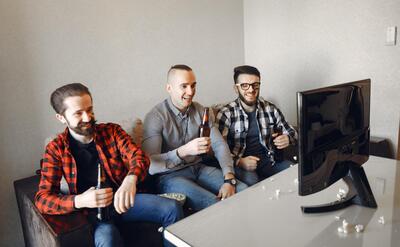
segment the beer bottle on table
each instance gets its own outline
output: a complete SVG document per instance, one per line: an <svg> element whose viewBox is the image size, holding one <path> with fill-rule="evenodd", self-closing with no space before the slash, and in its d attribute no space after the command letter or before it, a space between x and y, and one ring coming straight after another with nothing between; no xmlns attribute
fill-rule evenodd
<svg viewBox="0 0 400 247"><path fill-rule="evenodd" d="M201 124L199 127L199 137L210 137L210 133L209 118L209 108L205 106L204 111Z"/></svg>
<svg viewBox="0 0 400 247"><path fill-rule="evenodd" d="M108 221L110 218L110 207L108 206L104 207L98 207L97 210L97 219L100 221ZM103 171L102 167L100 163L98 163L98 171L97 184L96 189L100 189L108 187L105 184L105 174L103 177Z"/></svg>

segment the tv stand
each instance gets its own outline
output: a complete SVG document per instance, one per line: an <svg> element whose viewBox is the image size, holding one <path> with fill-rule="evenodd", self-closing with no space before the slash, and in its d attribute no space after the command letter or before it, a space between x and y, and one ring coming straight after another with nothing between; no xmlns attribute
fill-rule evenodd
<svg viewBox="0 0 400 247"><path fill-rule="evenodd" d="M320 213L334 211L339 210L354 204L366 207L373 208L377 208L377 204L371 189L367 178L363 168L358 165L354 164L349 164L348 166L349 170L347 174L343 179L347 185L349 189L347 195L342 199L332 202L326 204L311 206L301 206L302 211L305 213Z"/></svg>

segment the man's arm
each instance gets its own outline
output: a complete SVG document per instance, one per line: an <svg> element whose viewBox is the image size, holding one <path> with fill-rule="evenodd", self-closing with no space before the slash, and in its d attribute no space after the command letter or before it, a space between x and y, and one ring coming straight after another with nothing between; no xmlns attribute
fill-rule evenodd
<svg viewBox="0 0 400 247"><path fill-rule="evenodd" d="M150 165L150 161L146 154L134 143L132 139L119 125L115 125L114 132L113 134L116 142L117 147L120 153L122 159L124 163L129 165L128 170L127 176L131 175L135 175L139 181L143 181L146 175Z"/></svg>
<svg viewBox="0 0 400 247"><path fill-rule="evenodd" d="M231 175L227 177L229 178L233 177L234 172L233 169L233 162L231 153L229 147L225 141L229 127L226 127L225 123L221 128L223 131L219 132L221 131L217 128L217 123L219 123L218 118L215 121L214 115L211 111L210 117L211 131L210 138L211 136L211 145L215 153L215 155L221 167L222 171L225 177L228 173L231 173ZM226 132L225 139L221 133L223 133ZM217 115L217 116L222 117L222 113L221 115ZM227 132L223 130L227 128ZM224 121L220 121L223 122L227 122L226 120Z"/></svg>
<svg viewBox="0 0 400 247"><path fill-rule="evenodd" d="M224 108L223 108L219 110L216 116L216 120L215 123L217 126L222 136L226 141L228 136L229 130L231 123L230 118L226 116L226 114L224 110Z"/></svg>
<svg viewBox="0 0 400 247"><path fill-rule="evenodd" d="M275 106L274 109L274 113L275 117L277 120L277 125L282 127L282 136L279 136L276 138L274 140L275 145L283 147L283 146L286 147L291 144L291 145L295 145L297 142L297 133L295 129L287 123L281 111ZM287 141L286 139L286 135L288 139Z"/></svg>
<svg viewBox="0 0 400 247"><path fill-rule="evenodd" d="M39 189L35 196L35 204L41 213L55 215L60 215L67 214L81 208L88 208L105 207L112 203L113 192L111 188L101 189L97 190L93 187L81 194L77 195L65 195L60 192L60 182L63 175L62 170L62 164L61 155L57 150L55 143L51 142L46 148L46 151L43 158L41 173L41 177L39 185Z"/></svg>
<svg viewBox="0 0 400 247"><path fill-rule="evenodd" d="M229 147L226 142L227 131L229 130L229 126L227 126L227 130L226 132L225 139L221 134L220 130L216 127L220 125L217 123L226 123L227 121L221 120L222 113L221 115L216 114L219 116L219 121L214 119L214 116L211 112L210 116L211 122L211 144L221 168L225 179L230 179L234 178L234 173L232 156ZM219 198L222 200L231 196L235 193L236 188L232 185L227 183L223 183L221 187L217 196ZM222 133L224 133L225 124L221 124L223 125L222 129Z"/></svg>
<svg viewBox="0 0 400 247"><path fill-rule="evenodd" d="M226 114L229 114L229 111L225 108L223 108L219 110L216 116L216 120L215 122L224 140L227 142L227 140L230 128L232 123L231 122L231 118ZM237 165L239 165L240 157L235 157L235 156L232 152L231 154L231 158L232 156L234 166Z"/></svg>
<svg viewBox="0 0 400 247"><path fill-rule="evenodd" d="M142 146L144 151L148 153L150 157L151 163L149 173L154 174L165 172L174 167L178 166L184 162L177 154L177 149L171 150L165 153L161 153L162 144L163 140L162 133L164 122L162 119L153 112L149 112L146 116L144 122L144 134Z"/></svg>
<svg viewBox="0 0 400 247"><path fill-rule="evenodd" d="M35 204L41 213L58 215L56 214L66 214L71 212L75 210L74 205L74 201L75 195L64 195L60 193L60 183L62 176L62 167L61 154L58 153L55 142L52 142L47 145L45 153L43 158L41 170L41 177L38 191L35 196Z"/></svg>
<svg viewBox="0 0 400 247"><path fill-rule="evenodd" d="M197 155L207 153L210 147L210 138L206 137L196 138L178 147L163 153L161 153L162 149L162 143L168 141L163 139L162 132L166 121L163 120L153 112L149 112L146 116L144 123L144 128L143 149L149 153L151 161L150 170L149 169L150 174L155 174L165 172L178 166L183 164L192 162L198 158ZM183 136L178 138L184 138ZM176 138L175 136L170 138Z"/></svg>

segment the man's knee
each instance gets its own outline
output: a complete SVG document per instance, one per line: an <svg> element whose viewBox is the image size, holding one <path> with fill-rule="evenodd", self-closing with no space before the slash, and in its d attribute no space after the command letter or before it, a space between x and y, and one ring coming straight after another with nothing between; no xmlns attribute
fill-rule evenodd
<svg viewBox="0 0 400 247"><path fill-rule="evenodd" d="M236 168L235 171L236 178L248 186L251 186L259 182L259 178L256 172L254 171L246 171L240 168ZM240 191L248 187L238 186L237 185L237 190Z"/></svg>
<svg viewBox="0 0 400 247"><path fill-rule="evenodd" d="M183 212L182 205L177 201L173 199L168 199L163 202L160 206L160 211L162 215L163 222L162 223L163 226L167 226L183 218Z"/></svg>
<svg viewBox="0 0 400 247"><path fill-rule="evenodd" d="M158 188L160 192L164 193L173 192L177 192L184 193L187 187L188 188L193 183L191 180L184 177L176 176L178 177L170 177L172 178L163 179L163 181L158 184Z"/></svg>
<svg viewBox="0 0 400 247"><path fill-rule="evenodd" d="M123 244L121 236L117 228L114 224L110 223L102 223L97 226L95 230L94 237L95 246L98 247L102 247L123 246Z"/></svg>

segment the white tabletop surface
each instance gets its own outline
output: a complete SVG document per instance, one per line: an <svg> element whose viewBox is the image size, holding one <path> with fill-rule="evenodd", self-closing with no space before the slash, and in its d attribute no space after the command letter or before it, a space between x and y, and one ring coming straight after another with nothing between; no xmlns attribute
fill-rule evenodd
<svg viewBox="0 0 400 247"><path fill-rule="evenodd" d="M295 180L298 174L297 165L290 168L251 187L246 190L182 220L166 228L165 237L177 246L213 247L226 246L232 247L283 246L332 246L373 247L400 246L400 161L370 156L369 162L363 165L378 205L377 210L353 205L345 209L333 212L317 214L303 214L299 207L303 205L314 205L334 201L340 188L347 189L342 179L322 192L307 196L299 196ZM364 224L364 232L360 233L353 231L346 234L339 233L337 229L341 226L344 218L350 225ZM383 216L385 223L381 224L378 219ZM276 190L280 190L280 195L276 197Z"/></svg>

